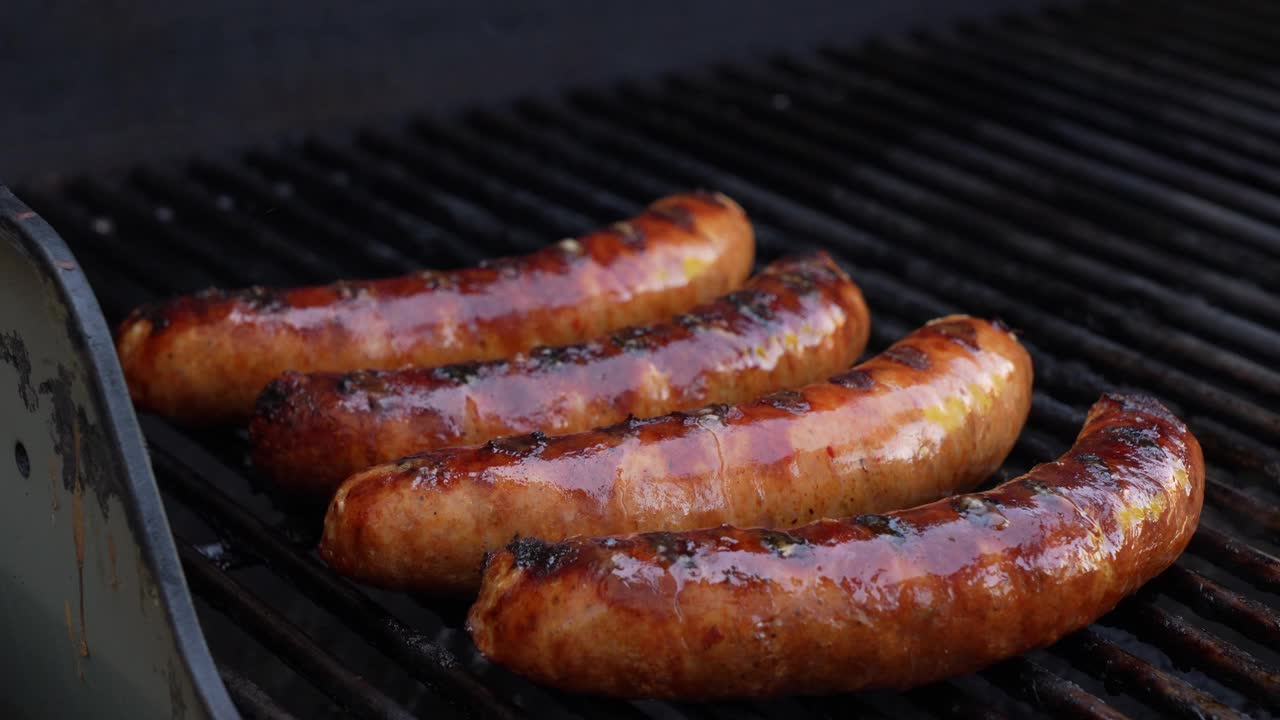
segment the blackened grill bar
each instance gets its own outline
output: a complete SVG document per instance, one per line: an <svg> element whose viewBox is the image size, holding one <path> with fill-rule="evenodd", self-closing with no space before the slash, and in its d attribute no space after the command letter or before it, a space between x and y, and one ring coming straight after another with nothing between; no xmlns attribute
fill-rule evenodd
<svg viewBox="0 0 1280 720"><path fill-rule="evenodd" d="M1280 380L1271 362L1280 350L1280 300L1266 283L1280 273L1280 178L1270 160L1280 158L1280 87L1256 76L1280 60L1264 23L1280 15L1256 3L1129 8L1100 4L888 44L671 78L665 83L470 114L460 122L418 121L406 133L365 132L350 145L320 140L248 155L243 163L202 161L180 171L140 169L121 180L79 179L54 189L18 191L71 241L112 321L143 299L218 285L311 282L392 273L407 266L468 264L588 229L678 187L712 186L740 199L758 222L763 261L805 242L832 249L863 286L875 314L872 346L877 349L926 318L958 310L999 314L1026 331L1039 375L1029 430L1002 473L1015 473L1068 444L1085 407L1100 391L1134 385L1157 391L1186 414L1209 454L1208 502L1228 514L1207 516L1188 556L1118 612L1044 653L1004 662L979 675L904 694L705 707L647 702L621 704L544 690L483 663L458 630L456 611L427 599L412 622L317 563L306 536L290 537L245 499L258 490L243 462L244 439L236 432L185 434L152 417L143 420L166 501L199 517L244 562L224 569L188 547L181 553L198 596L235 614L248 631L347 711L359 714L408 712L372 681L359 680L319 638L298 637L245 571L265 568L461 713L482 716L750 717L858 712L973 717L1017 716L1030 706L1052 716L1098 718L1167 713L1220 718L1275 709L1280 563L1268 554L1280 519L1275 482L1280 481ZM230 658L217 657L245 714L305 714ZM1202 617L1263 645L1257 653L1204 626ZM1188 666L1214 681L1206 686L1180 669ZM309 511L277 506L306 524ZM1137 636L1118 641L1112 627Z"/></svg>

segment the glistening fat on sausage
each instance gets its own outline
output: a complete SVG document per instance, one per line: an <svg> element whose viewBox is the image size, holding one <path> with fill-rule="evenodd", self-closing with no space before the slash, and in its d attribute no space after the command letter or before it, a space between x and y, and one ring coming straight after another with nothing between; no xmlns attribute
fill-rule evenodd
<svg viewBox="0 0 1280 720"><path fill-rule="evenodd" d="M739 287L751 270L755 239L745 214L735 202L717 193L694 193L663 198L635 218L581 238L562 241L527 256L494 260L473 268L446 272L426 271L395 278L280 290L257 287L235 292L213 290L136 309L117 331L117 350L135 404L191 425L248 420L258 393L284 371L339 371L437 365L503 357L540 345L560 345L600 335L609 330L663 319Z"/></svg>
<svg viewBox="0 0 1280 720"><path fill-rule="evenodd" d="M848 367L864 351L869 329L868 311L859 289L824 252L776 261L739 290L662 323L627 328L582 344L540 348L507 359L439 367L345 373L287 374L273 381L262 394L250 430L255 465L280 486L296 491L330 495L347 476L372 465L431 449L481 443L494 438L538 431L558 436L624 420L627 416L647 417L719 403L739 403L776 390L804 385Z"/></svg>
<svg viewBox="0 0 1280 720"><path fill-rule="evenodd" d="M338 571L372 584L426 591L474 591L484 553L501 547L517 535L556 539L572 535L705 527L727 522L791 527L817 518L902 507L973 487L997 468L1012 446L1029 410L1032 369L1028 354L1006 328L976 318L955 316L931 322L869 361L826 382L771 394L757 401L736 406L722 405L553 438L537 435L498 439L483 446L432 451L356 474L339 489L326 517L321 556Z"/></svg>
<svg viewBox="0 0 1280 720"><path fill-rule="evenodd" d="M554 544L526 538L490 558L480 595L468 618L474 643L492 660L542 682L571 690L612 695L693 698L763 696L907 687L966 672L1052 642L1096 619L1176 560L1199 522L1205 472L1200 447L1188 429L1161 404L1147 397L1107 395L1094 405L1075 444L1062 458L988 492L958 496L909 510L818 522L790 531L724 527L687 532L576 539Z"/></svg>

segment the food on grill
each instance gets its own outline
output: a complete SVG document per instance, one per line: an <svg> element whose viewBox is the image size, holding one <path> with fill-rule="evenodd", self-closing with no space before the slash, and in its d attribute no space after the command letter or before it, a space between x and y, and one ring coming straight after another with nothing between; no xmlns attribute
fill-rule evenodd
<svg viewBox="0 0 1280 720"><path fill-rule="evenodd" d="M262 387L285 371L340 371L410 365L428 366L504 357L542 344L559 345L590 338L616 328L659 320L739 287L749 273L754 254L753 232L741 207L721 194L697 193L663 198L637 217L575 240L565 240L524 257L500 259L455 272L425 271L397 278L282 290L257 287L239 291L212 290L136 309L122 324L117 335L118 353L136 405L194 425L247 420Z"/></svg>
<svg viewBox="0 0 1280 720"><path fill-rule="evenodd" d="M363 468L429 449L481 443L497 437L540 431L555 435L582 431L635 416L648 417L715 403L739 403L775 390L812 383L851 365L863 351L868 337L868 312L860 291L826 253L775 261L740 290L664 323L626 328L587 343L559 347L541 347L509 359L433 368L315 374L290 373L272 382L260 398L250 430L256 465L284 487L330 495L344 479Z"/></svg>
<svg viewBox="0 0 1280 720"><path fill-rule="evenodd" d="M479 598L469 614L469 628L477 646L494 661L540 681L573 690L613 695L700 698L841 692L873 687L902 688L977 669L998 660L1046 645L1096 619L1172 563L1188 543L1199 519L1205 470L1199 444L1184 425L1158 402L1147 397L1107 395L1095 404L1072 450L989 492L961 495L909 510L816 522L791 531L723 527L685 532L658 532L553 543L523 538L490 558Z"/></svg>
<svg viewBox="0 0 1280 720"><path fill-rule="evenodd" d="M483 553L500 548L518 535L556 539L575 535L705 527L727 522L789 527L819 518L902 507L973 487L997 468L1013 444L1029 410L1032 370L1029 356L1006 327L970 317L953 316L931 322L872 359L826 382L769 395L741 406L722 405L553 438L538 434L494 440L483 446L432 451L356 474L342 486L329 507L320 553L338 571L375 585L429 591L474 591L479 583Z"/></svg>

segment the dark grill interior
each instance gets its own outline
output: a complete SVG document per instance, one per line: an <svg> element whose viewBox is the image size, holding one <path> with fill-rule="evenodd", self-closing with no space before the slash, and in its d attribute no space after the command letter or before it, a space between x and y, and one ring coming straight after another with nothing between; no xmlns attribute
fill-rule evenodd
<svg viewBox="0 0 1280 720"><path fill-rule="evenodd" d="M464 115L448 121L415 118L401 133L357 132L347 144L305 140L236 157L17 190L72 243L112 323L137 303L214 285L296 284L465 264L530 248L628 216L654 197L691 186L720 189L742 202L758 225L762 262L809 244L833 250L864 289L873 312L872 351L936 315L959 311L998 316L1022 330L1037 364L1032 420L997 481L1061 454L1080 427L1086 406L1107 388L1142 388L1158 395L1189 421L1206 449L1209 467L1205 517L1190 550L1170 571L1090 628L1050 648L970 676L903 693L708 705L578 698L535 686L479 659L461 627L465 603L364 591L329 573L313 554L321 509L275 499L248 466L243 431L185 432L151 416L141 420L209 643L238 706L249 717L461 715L698 718L843 717L1226 717L1280 713L1280 491L1280 293L1280 6L1233 2L1092 4L932 35L796 56Z"/></svg>

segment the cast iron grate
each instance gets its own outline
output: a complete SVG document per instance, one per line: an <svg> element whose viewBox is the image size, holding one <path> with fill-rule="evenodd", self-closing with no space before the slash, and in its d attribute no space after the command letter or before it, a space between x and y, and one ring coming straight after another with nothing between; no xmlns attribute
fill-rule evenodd
<svg viewBox="0 0 1280 720"><path fill-rule="evenodd" d="M1208 452L1206 516L1189 552L1169 572L1093 626L1052 647L975 674L911 692L704 705L573 697L529 683L482 661L461 630L464 603L365 591L329 573L313 554L320 510L276 499L251 474L242 431L185 432L151 416L142 421L205 630L233 697L247 717L450 715L661 718L884 717L1268 717L1280 711L1280 368L1280 51L1280 9L1260 0L1209 3L1098 3L904 40L788 57L470 114L447 122L419 118L400 132L361 132L345 143L308 140L243 156L18 190L73 245L112 323L140 301L215 285L292 284L461 264L527 249L629 215L653 197L692 186L718 188L742 201L758 224L762 261L809 244L836 253L865 290L874 313L873 351L927 319L954 310L998 316L1024 330L1038 369L1032 420L998 480L1061 453L1080 426L1084 408L1105 389L1134 386L1158 394L1190 421Z"/></svg>

